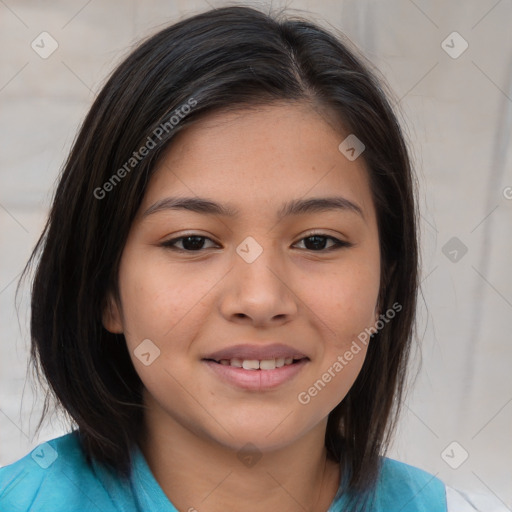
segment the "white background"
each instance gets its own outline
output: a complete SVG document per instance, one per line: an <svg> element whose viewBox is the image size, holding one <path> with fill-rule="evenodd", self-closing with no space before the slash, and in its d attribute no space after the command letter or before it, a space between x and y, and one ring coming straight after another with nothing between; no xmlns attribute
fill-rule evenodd
<svg viewBox="0 0 512 512"><path fill-rule="evenodd" d="M380 70L395 94L410 142L420 183L423 268L423 296L418 311L422 365L414 388L410 390L391 456L429 471L458 489L492 493L512 510L512 338L510 332L512 309L511 235L512 219L512 184L512 0L455 1L369 0L321 1L290 1L287 6L312 12L314 19L344 32ZM54 420L37 438L32 437L41 407L41 394L35 394L26 376L28 347L27 300L28 285L23 290L18 316L13 303L17 279L43 227L58 173L79 125L109 71L125 56L132 44L177 19L207 8L206 2L64 0L49 2L0 0L0 466L16 461L39 443L67 432L67 427ZM30 46L44 30L58 42L58 50L44 60ZM441 43L456 30L470 46L455 60L444 51ZM454 263L442 251L453 236L467 247L467 254ZM440 456L448 446L448 459L457 462L466 450L470 457L457 469L452 469ZM445 43L457 51L463 41L452 36Z"/></svg>

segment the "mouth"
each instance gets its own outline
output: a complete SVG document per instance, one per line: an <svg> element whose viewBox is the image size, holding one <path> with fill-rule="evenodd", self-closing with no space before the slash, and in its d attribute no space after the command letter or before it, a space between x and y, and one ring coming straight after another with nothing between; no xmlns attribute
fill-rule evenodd
<svg viewBox="0 0 512 512"><path fill-rule="evenodd" d="M268 369L270 370L291 364L302 359L309 359L306 355L295 348L284 344L276 343L272 344L240 344L227 347L203 356L203 359L210 360L222 365L229 366L233 366L246 369Z"/></svg>
<svg viewBox="0 0 512 512"><path fill-rule="evenodd" d="M281 344L265 345L239 345L226 348L204 357L202 361L210 370L216 379L238 390L255 391L266 391L273 390L295 378L310 361L309 357L293 348Z"/></svg>

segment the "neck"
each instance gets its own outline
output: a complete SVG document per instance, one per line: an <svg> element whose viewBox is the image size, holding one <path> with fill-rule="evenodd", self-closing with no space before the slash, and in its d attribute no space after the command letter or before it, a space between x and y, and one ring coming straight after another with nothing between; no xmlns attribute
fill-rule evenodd
<svg viewBox="0 0 512 512"><path fill-rule="evenodd" d="M334 498L340 482L339 465L328 458L324 444L326 420L309 431L307 435L285 447L262 453L256 450L248 459L235 450L220 444L200 433L192 432L165 414L147 411L144 438L139 445L152 472L163 491L176 508L180 510L207 512L221 512L243 508L244 512L274 510L326 512Z"/></svg>

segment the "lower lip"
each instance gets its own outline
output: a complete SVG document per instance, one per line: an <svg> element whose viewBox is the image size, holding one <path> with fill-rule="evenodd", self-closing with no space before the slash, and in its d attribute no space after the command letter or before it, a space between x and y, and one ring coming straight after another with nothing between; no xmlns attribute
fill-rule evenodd
<svg viewBox="0 0 512 512"><path fill-rule="evenodd" d="M303 359L295 363L270 370L246 370L242 368L227 365L223 365L209 360L203 360L207 365L217 376L238 388L255 391L261 391L274 389L296 376L304 367L308 363L308 359Z"/></svg>

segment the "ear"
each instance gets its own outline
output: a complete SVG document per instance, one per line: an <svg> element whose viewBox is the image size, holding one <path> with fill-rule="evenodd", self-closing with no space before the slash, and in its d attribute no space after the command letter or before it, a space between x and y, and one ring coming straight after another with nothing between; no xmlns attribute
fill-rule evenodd
<svg viewBox="0 0 512 512"><path fill-rule="evenodd" d="M102 310L102 323L106 330L110 332L119 334L123 333L123 325L121 311L116 299L114 298L113 293L109 291L106 296L104 302Z"/></svg>

